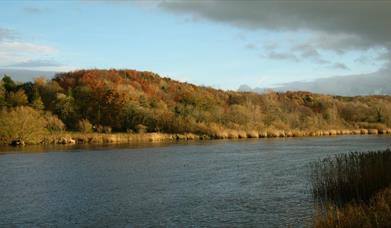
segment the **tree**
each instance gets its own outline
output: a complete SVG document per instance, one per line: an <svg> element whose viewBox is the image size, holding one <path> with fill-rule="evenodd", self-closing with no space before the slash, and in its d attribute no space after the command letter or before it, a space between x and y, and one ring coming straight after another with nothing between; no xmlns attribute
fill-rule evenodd
<svg viewBox="0 0 391 228"><path fill-rule="evenodd" d="M4 84L4 88L5 88L7 92L14 91L16 88L16 84L12 79L10 76L6 75L4 75L2 79L2 80Z"/></svg>
<svg viewBox="0 0 391 228"><path fill-rule="evenodd" d="M40 96L36 97L32 100L31 105L34 108L39 110L43 110L45 108L42 100Z"/></svg>
<svg viewBox="0 0 391 228"><path fill-rule="evenodd" d="M8 103L11 107L20 106L28 104L28 98L25 93L23 89L20 89L15 92L9 92L8 99L7 97Z"/></svg>
<svg viewBox="0 0 391 228"><path fill-rule="evenodd" d="M6 89L4 87L4 82L2 81L0 81L0 108L4 106L6 106Z"/></svg>
<svg viewBox="0 0 391 228"><path fill-rule="evenodd" d="M54 113L58 115L61 120L65 123L67 127L73 129L77 128L77 118L75 108L74 99L71 94L67 96L67 95L58 92L57 96L54 109Z"/></svg>
<svg viewBox="0 0 391 228"><path fill-rule="evenodd" d="M1 141L8 144L15 140L20 140L26 143L38 143L42 140L42 136L46 134L47 132L46 126L47 122L43 116L40 112L30 107L26 106L19 106L21 107L11 108L8 110L4 109L0 111L0 137Z"/></svg>

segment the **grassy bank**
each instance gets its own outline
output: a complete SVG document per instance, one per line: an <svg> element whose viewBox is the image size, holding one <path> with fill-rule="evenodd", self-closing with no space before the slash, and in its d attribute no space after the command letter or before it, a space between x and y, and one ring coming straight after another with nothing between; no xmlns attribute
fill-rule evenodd
<svg viewBox="0 0 391 228"><path fill-rule="evenodd" d="M344 154L313 163L312 168L312 184L313 194L318 210L314 222L314 227L390 227L391 221L391 149L383 151L377 151L362 153L356 153Z"/></svg>
<svg viewBox="0 0 391 228"><path fill-rule="evenodd" d="M41 143L44 144L123 144L127 143L148 142L176 141L177 140L196 140L203 139L203 137L198 135L190 134L177 134L155 133L142 133L138 134L130 133L90 133L68 132L61 133L51 134L44 137Z"/></svg>
<svg viewBox="0 0 391 228"><path fill-rule="evenodd" d="M28 141L19 140L20 144L100 144L121 144L143 142L159 142L166 141L189 140L199 140L222 139L234 139L257 138L277 138L294 137L317 136L357 135L376 134L391 134L391 129L382 131L375 129L359 129L355 130L349 130L307 131L282 131L276 130L254 131L247 131L225 130L208 135L204 134L202 135L191 133L178 134L160 133L95 133L69 132L65 131L61 132L55 132L38 135L35 135L34 141ZM12 144L18 138L1 141L1 144Z"/></svg>

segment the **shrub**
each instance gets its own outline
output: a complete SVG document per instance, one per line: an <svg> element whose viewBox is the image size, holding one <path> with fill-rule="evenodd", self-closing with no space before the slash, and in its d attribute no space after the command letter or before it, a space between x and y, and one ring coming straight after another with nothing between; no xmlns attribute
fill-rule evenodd
<svg viewBox="0 0 391 228"><path fill-rule="evenodd" d="M10 106L19 106L26 105L28 102L28 98L25 93L24 90L20 89L18 91L14 92L10 92L7 99Z"/></svg>
<svg viewBox="0 0 391 228"><path fill-rule="evenodd" d="M45 108L43 103L41 97L39 97L35 98L31 103L31 106L36 109L41 110L43 110Z"/></svg>
<svg viewBox="0 0 391 228"><path fill-rule="evenodd" d="M84 133L88 133L92 132L93 128L93 126L89 121L88 119L83 119L79 121L78 126L79 131L83 132Z"/></svg>
<svg viewBox="0 0 391 228"><path fill-rule="evenodd" d="M147 130L147 126L141 124L137 124L135 128L136 128L137 133L145 133Z"/></svg>
<svg viewBox="0 0 391 228"><path fill-rule="evenodd" d="M48 112L45 115L46 123L46 127L49 131L50 132L62 131L65 130L65 126L63 122L55 115L52 114Z"/></svg>
<svg viewBox="0 0 391 228"><path fill-rule="evenodd" d="M103 128L103 132L108 134L112 132L112 128L108 126L104 126Z"/></svg>
<svg viewBox="0 0 391 228"><path fill-rule="evenodd" d="M111 127L107 126L97 125L94 129L96 132L101 133L111 133L112 129Z"/></svg>

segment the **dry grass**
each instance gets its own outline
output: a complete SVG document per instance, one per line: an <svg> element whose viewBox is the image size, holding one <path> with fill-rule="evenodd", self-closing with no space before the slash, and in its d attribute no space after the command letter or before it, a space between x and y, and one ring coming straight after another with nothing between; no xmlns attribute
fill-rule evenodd
<svg viewBox="0 0 391 228"><path fill-rule="evenodd" d="M154 133L137 134L127 133L112 133L108 134L100 133L87 133L69 132L67 133L58 133L49 135L41 142L44 144L75 144L73 143L82 144L120 144L138 142L151 142L170 141L177 140L180 135L185 140L193 138L191 136L185 137L187 136L176 134Z"/></svg>
<svg viewBox="0 0 391 228"><path fill-rule="evenodd" d="M259 131L253 130L243 131L245 130L224 129L218 126L211 126L207 134L201 134L187 133L179 134L157 133L107 133L89 132L91 133L59 131L61 132L51 132L47 134L38 136L41 137L34 143L37 144L105 144L111 143L112 144L140 142L153 142L164 141L187 140L223 139L235 139L258 138L273 138L292 137L315 136L326 136L358 134L391 134L391 129L385 129L381 130L375 129L361 129L349 130L345 129L341 130L287 130L267 129ZM7 144L8 141L2 140L0 138L0 144Z"/></svg>
<svg viewBox="0 0 391 228"><path fill-rule="evenodd" d="M253 130L252 131L248 131L247 133L247 137L250 138L259 138L260 136L258 132Z"/></svg>
<svg viewBox="0 0 391 228"><path fill-rule="evenodd" d="M378 130L376 129L368 129L368 133L371 134L378 134Z"/></svg>
<svg viewBox="0 0 391 228"><path fill-rule="evenodd" d="M329 206L326 213L319 213L315 218L313 226L318 228L333 227L349 227L353 228L358 227L391 227L391 188L388 188L378 193L373 197L369 200L371 201L367 204L363 203L359 204L355 203L350 203L344 207L340 208L333 206Z"/></svg>

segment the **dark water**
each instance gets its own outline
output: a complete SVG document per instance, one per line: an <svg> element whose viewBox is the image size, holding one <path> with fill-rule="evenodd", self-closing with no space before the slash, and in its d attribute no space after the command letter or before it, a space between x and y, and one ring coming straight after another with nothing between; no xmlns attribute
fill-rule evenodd
<svg viewBox="0 0 391 228"><path fill-rule="evenodd" d="M243 226L276 227L286 226L301 227L309 223L313 209L308 180L308 164L314 160L338 153L383 149L391 147L391 137L383 136L348 136L344 137L330 137L198 142L187 144L154 145L133 147L100 147L79 149L75 148L49 148L47 152L0 152L0 227L16 226L61 227L124 227L167 226L171 227L206 226ZM36 148L28 148L24 150L39 150Z"/></svg>

